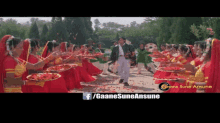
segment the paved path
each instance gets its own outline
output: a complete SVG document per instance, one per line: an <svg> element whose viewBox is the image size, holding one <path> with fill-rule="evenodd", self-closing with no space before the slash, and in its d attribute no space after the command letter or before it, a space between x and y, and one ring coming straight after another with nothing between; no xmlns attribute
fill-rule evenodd
<svg viewBox="0 0 220 123"><path fill-rule="evenodd" d="M91 82L85 83L86 82L81 82L81 84L83 87L83 89L74 89L70 91L73 93L81 93L85 92L102 93L161 93L162 91L158 89L158 84L154 84L153 78L151 73L144 69L142 69L142 74L138 75L137 74L137 68L131 68L130 70L129 85L131 85L126 87L122 84L119 84L119 80L120 80L119 76L112 73L109 73L109 75L101 75L96 78L98 78L95 82Z"/></svg>

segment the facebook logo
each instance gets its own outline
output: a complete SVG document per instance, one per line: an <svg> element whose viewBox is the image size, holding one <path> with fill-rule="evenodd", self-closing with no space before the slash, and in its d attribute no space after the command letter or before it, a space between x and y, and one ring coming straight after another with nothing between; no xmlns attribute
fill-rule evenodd
<svg viewBox="0 0 220 123"><path fill-rule="evenodd" d="M92 93L86 92L84 93L83 94L83 100L92 100Z"/></svg>

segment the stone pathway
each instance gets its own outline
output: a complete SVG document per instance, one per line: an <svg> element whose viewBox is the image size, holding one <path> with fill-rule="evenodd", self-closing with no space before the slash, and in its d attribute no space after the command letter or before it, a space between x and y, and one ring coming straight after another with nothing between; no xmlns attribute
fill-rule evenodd
<svg viewBox="0 0 220 123"><path fill-rule="evenodd" d="M138 75L137 74L137 68L131 68L130 70L129 85L131 86L124 87L124 84L119 84L119 80L120 80L119 76L115 75L116 74L109 73L109 75L102 75L98 76L96 81L94 82L90 82L84 83L86 82L81 82L81 84L83 87L83 89L75 89L71 90L71 93L81 93L85 92L102 93L160 93L164 91L159 90L158 85L159 84L154 84L153 78L153 74L144 69L142 69L142 74Z"/></svg>

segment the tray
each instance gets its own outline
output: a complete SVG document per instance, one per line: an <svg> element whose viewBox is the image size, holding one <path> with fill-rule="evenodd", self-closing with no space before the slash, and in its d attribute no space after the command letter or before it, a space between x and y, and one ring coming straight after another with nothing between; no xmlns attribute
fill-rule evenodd
<svg viewBox="0 0 220 123"><path fill-rule="evenodd" d="M160 71L171 72L175 72L176 73L181 72L185 70L185 68L181 68L180 70L165 70L163 69L167 67L162 67L161 69L160 67Z"/></svg>
<svg viewBox="0 0 220 123"><path fill-rule="evenodd" d="M52 66L48 68L47 69L46 71L59 72L63 72L69 70L73 67L73 65L67 64L64 64L60 65ZM69 66L69 68L61 70L53 70L57 67L63 67L64 65L67 66Z"/></svg>
<svg viewBox="0 0 220 123"><path fill-rule="evenodd" d="M57 73L33 73L35 74L31 74L26 77L28 80L32 81L41 82L52 81L57 79L61 77L61 75ZM42 76L44 74L50 74L57 75L57 78L46 80L40 80L32 79L31 76L36 75L38 77Z"/></svg>

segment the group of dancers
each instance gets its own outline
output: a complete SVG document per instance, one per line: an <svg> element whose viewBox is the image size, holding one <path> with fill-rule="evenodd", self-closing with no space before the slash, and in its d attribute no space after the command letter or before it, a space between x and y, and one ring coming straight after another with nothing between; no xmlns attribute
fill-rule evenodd
<svg viewBox="0 0 220 123"><path fill-rule="evenodd" d="M170 86L171 88L166 91L163 92L166 93L194 93L198 92L197 87L199 87L203 88L205 93L213 93L220 92L220 57L219 59L220 53L220 41L217 39L208 38L210 39L208 39L204 41L196 41L194 45L179 44L162 44L160 47L162 51L162 52L155 50L152 54L157 54L158 58L164 58L166 62L161 62L157 70L154 74L154 78L155 84L159 84L163 82L167 82ZM164 71L159 68L163 68L164 67L175 67L184 68L183 71L176 72ZM176 76L177 78L172 80L166 79L170 76Z"/></svg>
<svg viewBox="0 0 220 123"><path fill-rule="evenodd" d="M105 53L99 44L97 49L95 49L90 45L84 45L78 46L67 42L63 42L59 44L55 41L48 41L44 47L41 55L36 55L40 47L38 41L27 39L23 41L10 35L5 35L0 41L0 93L67 93L74 89L83 89L81 82L92 82L96 81L98 77L93 77L104 73L105 76L108 66L112 66L110 68L112 72L117 73L120 77L119 83L123 83L125 86L129 86L128 81L132 59L135 55L135 50L133 46L125 43L126 39L122 37L118 41L114 41L114 46L111 47L112 52L110 56L111 63L108 63L107 54L96 56L96 59L90 59L82 57L79 57L79 54L89 55L93 55L97 53ZM137 61L138 74L141 74L141 68L146 67L150 72L154 74L154 79L156 85L166 81L170 86L174 86L178 88L171 88L163 93L196 93L198 88L193 88L193 85L204 85L209 88L205 88L205 93L211 93L220 92L220 58L218 57L220 54L220 41L214 38L210 38L204 41L197 41L194 45L178 44L163 44L160 46L162 53L155 49L152 54L156 54L158 58L164 58L166 62L161 62L156 70L149 53L148 49L144 49L144 45L142 42L138 51ZM27 76L33 73L44 73L49 67L59 65L61 64L74 64L75 67L59 73L61 77L55 80L45 82L43 86L39 86L36 82L27 81ZM184 68L184 70L180 72L167 72L160 69L164 67L177 67ZM170 76L176 76L176 80L169 80L163 79ZM184 79L180 76L183 76L188 79ZM191 88L185 87L183 86L191 86Z"/></svg>
<svg viewBox="0 0 220 123"><path fill-rule="evenodd" d="M99 76L103 71L103 69L99 69L98 67L103 65L98 64L97 67L92 64L98 61L95 59L90 59L77 56L80 54L95 54L100 51L95 50L89 45L84 45L78 46L67 42L63 42L59 44L55 41L48 41L44 47L41 55L36 55L40 48L38 40L33 40L27 39L23 41L10 35L5 35L0 41L0 87L0 92L3 93L67 93L74 89L83 89L81 82L92 82L96 81L98 77L93 76ZM43 86L39 86L37 82L34 82L27 80L27 76L33 73L45 73L49 67L58 65L62 64L73 64L76 66L64 71L58 73L62 76L55 80L45 82ZM104 62L105 60L103 55L100 55L96 58Z"/></svg>

